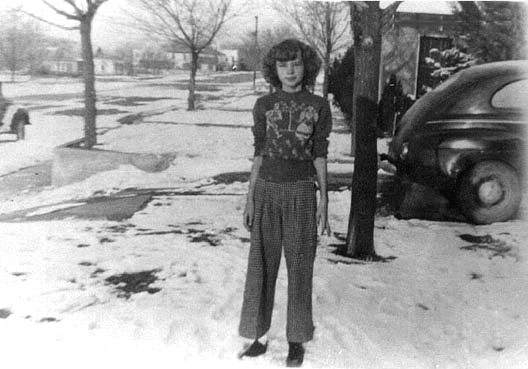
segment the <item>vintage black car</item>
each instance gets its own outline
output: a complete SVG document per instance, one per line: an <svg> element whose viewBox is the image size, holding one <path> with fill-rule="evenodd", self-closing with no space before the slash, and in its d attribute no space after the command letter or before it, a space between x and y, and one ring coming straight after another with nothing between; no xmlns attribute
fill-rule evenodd
<svg viewBox="0 0 528 369"><path fill-rule="evenodd" d="M389 147L388 160L395 165L399 176L437 189L456 204L468 220L480 225L512 219L517 214L523 193L527 148L528 102L528 60L489 63L471 67L453 75L435 89L425 94L402 117L397 131Z"/></svg>

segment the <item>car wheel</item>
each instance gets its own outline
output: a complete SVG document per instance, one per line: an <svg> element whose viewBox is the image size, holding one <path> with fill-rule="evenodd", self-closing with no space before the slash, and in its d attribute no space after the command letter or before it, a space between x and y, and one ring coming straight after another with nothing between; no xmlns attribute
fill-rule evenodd
<svg viewBox="0 0 528 369"><path fill-rule="evenodd" d="M468 219L477 224L486 224L508 220L515 216L518 210L521 200L521 187L519 177L514 169L509 165L499 161L485 161L477 164L470 169L463 175L458 188L457 202L462 212Z"/></svg>

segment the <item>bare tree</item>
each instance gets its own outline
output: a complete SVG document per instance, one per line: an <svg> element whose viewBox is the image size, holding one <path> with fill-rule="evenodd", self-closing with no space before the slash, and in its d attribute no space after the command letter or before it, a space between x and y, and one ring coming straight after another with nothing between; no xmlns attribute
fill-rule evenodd
<svg viewBox="0 0 528 369"><path fill-rule="evenodd" d="M323 62L324 79L323 82L323 94L326 98L328 94L328 77L330 66L330 61L332 54L349 46L350 42L348 16L345 2L321 1L301 1L287 2L276 0L275 4L275 8L282 13L287 14L293 22L304 40L308 43L316 50Z"/></svg>
<svg viewBox="0 0 528 369"><path fill-rule="evenodd" d="M250 69L256 68L259 69L262 56L266 54L272 46L286 39L297 37L296 31L292 28L286 25L273 28L274 29L266 28L259 33L258 45L256 45L254 32L249 32L241 37L241 39L234 43L234 47L240 50L240 59L245 61Z"/></svg>
<svg viewBox="0 0 528 369"><path fill-rule="evenodd" d="M199 57L204 50L211 45L216 36L225 23L232 18L231 7L232 0L135 0L140 9L141 13L130 14L136 26L150 36L154 36L171 45L179 44L185 46L191 55L190 73L188 99L188 110L195 110L195 88Z"/></svg>
<svg viewBox="0 0 528 369"><path fill-rule="evenodd" d="M14 81L16 72L24 68L32 69L38 58L35 58L42 50L40 39L42 38L35 24L27 19L23 19L17 9L13 9L2 14L2 22L0 26L0 60L4 66L11 72L11 80Z"/></svg>
<svg viewBox="0 0 528 369"><path fill-rule="evenodd" d="M357 258L373 260L379 258L376 254L373 240L377 185L377 158L376 128L378 105L378 88L382 30L386 23L390 21L400 2L394 2L388 8L381 10L377 1L367 1L365 2L348 2L350 10L352 32L353 30L355 59L354 66L353 122L356 126L356 135L352 138L356 140L351 206L345 251L349 255Z"/></svg>
<svg viewBox="0 0 528 369"><path fill-rule="evenodd" d="M85 134L84 143L84 148L91 148L97 143L96 130L96 98L93 48L91 39L92 23L97 11L107 0L62 0L61 6L55 5L46 0L40 0L46 5L55 12L70 21L79 24L75 26L66 26L54 23L44 19L34 14L28 13L35 18L47 23L63 29L80 31L83 64L84 90L85 111L84 120L85 120L84 129Z"/></svg>

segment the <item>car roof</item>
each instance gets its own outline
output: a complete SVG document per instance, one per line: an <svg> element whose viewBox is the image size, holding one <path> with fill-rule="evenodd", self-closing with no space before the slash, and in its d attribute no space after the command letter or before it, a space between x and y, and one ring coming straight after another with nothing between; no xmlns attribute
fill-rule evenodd
<svg viewBox="0 0 528 369"><path fill-rule="evenodd" d="M512 60L508 61L503 61L487 63L473 66L469 68L463 70L459 72L465 79L477 79L481 77L485 77L488 78L501 75L513 75L517 74L519 75L528 74L528 60Z"/></svg>
<svg viewBox="0 0 528 369"><path fill-rule="evenodd" d="M467 114L485 114L493 111L489 100L493 92L499 87L516 79L528 78L528 60L494 62L472 66L456 73L433 90L427 93L417 100L403 116L401 122L401 136L412 134L415 127L424 123L429 119L439 118L448 114L462 115Z"/></svg>
<svg viewBox="0 0 528 369"><path fill-rule="evenodd" d="M431 111L435 115L443 115L446 111L457 112L458 114L471 113L482 113L491 112L492 108L489 100L494 92L499 88L517 79L528 78L528 60L518 60L514 61L505 61L482 64L469 67L456 73L434 89L420 98L408 111L409 115L413 115L417 114L431 117Z"/></svg>

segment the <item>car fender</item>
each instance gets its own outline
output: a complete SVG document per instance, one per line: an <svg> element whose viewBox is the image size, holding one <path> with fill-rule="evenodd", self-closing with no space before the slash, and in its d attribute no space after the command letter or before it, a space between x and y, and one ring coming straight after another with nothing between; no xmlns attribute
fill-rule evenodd
<svg viewBox="0 0 528 369"><path fill-rule="evenodd" d="M458 178L460 174L479 162L486 160L499 160L507 163L511 165L515 168L519 167L517 155L519 151L517 148L522 144L519 139L506 139L497 141L495 136L494 140L490 140L488 136L472 138L452 138L444 140L439 144L437 153L439 166L444 175L454 179Z"/></svg>

